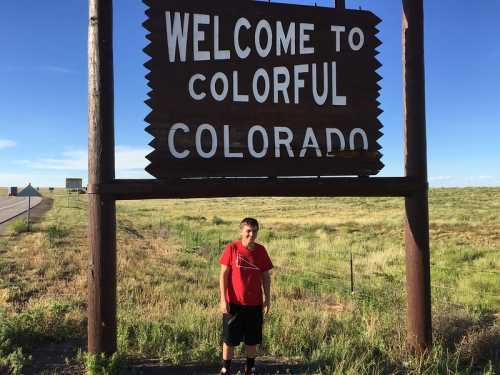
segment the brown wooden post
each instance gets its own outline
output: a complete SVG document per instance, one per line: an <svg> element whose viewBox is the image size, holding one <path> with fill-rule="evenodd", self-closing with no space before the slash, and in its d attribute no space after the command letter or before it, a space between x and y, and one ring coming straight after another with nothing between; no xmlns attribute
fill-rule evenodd
<svg viewBox="0 0 500 375"><path fill-rule="evenodd" d="M115 176L114 161L114 107L112 29L112 0L89 0L88 60L88 152L89 184L97 186L112 182ZM97 190L89 194L89 226L88 230L89 246L88 290L88 351L92 353L112 353L116 351L116 223L115 200L111 195L103 194Z"/></svg>
<svg viewBox="0 0 500 375"><path fill-rule="evenodd" d="M345 0L334 0L335 2L335 8L340 9L345 9Z"/></svg>
<svg viewBox="0 0 500 375"><path fill-rule="evenodd" d="M407 338L409 345L419 352L429 349L432 343L430 274L428 195L427 182L426 130L425 113L425 85L424 62L423 21L423 0L402 0L403 6L403 58L404 80L405 148L405 176L414 178L422 184L425 188L415 192L405 198L405 210L406 214L405 233L407 308Z"/></svg>

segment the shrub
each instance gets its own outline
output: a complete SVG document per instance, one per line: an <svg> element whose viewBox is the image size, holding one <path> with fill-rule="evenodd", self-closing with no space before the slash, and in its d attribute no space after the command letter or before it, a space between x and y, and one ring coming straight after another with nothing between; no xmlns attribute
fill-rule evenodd
<svg viewBox="0 0 500 375"><path fill-rule="evenodd" d="M77 360L83 363L84 366L88 375L118 375L122 373L126 366L126 361L124 356L119 353L115 353L110 357L102 353L101 354L83 353L80 351L77 356Z"/></svg>
<svg viewBox="0 0 500 375"><path fill-rule="evenodd" d="M57 240L61 239L67 235L67 231L63 229L57 224L51 224L46 228L45 233L47 239L49 243L49 246L52 247L56 244Z"/></svg>
<svg viewBox="0 0 500 375"><path fill-rule="evenodd" d="M2 311L0 311L0 373L2 374L7 373L15 375L22 373L23 366L31 361L31 357L25 356L21 348L13 343L16 333L15 329L13 329L12 324L9 319L7 319Z"/></svg>
<svg viewBox="0 0 500 375"><path fill-rule="evenodd" d="M227 222L221 218L217 216L214 216L212 219L212 224L216 225L220 225L228 223Z"/></svg>

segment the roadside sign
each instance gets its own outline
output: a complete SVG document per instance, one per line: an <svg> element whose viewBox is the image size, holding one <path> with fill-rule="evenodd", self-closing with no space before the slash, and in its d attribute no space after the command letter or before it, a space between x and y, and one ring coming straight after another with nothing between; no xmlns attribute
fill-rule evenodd
<svg viewBox="0 0 500 375"><path fill-rule="evenodd" d="M18 193L17 194L18 197L41 197L42 195L40 194L38 190L37 190L29 183L27 186Z"/></svg>
<svg viewBox="0 0 500 375"><path fill-rule="evenodd" d="M380 76L375 72L381 65L376 58L376 49L381 43L377 37L379 18L369 11L337 9L272 3L246 0L236 2L225 0L174 0L170 1L146 0L148 18L144 24L150 43L144 50L151 58L145 65L150 71L147 77L151 91L146 102L152 109L146 120L150 125L146 130L155 137L151 144L155 149L148 157L151 163L145 170L160 179L221 176L234 177L337 175L375 175L382 167L379 140L382 126L377 117L382 112L377 101Z"/></svg>
<svg viewBox="0 0 500 375"><path fill-rule="evenodd" d="M246 196L354 196L401 196L405 198L405 234L407 309L407 342L421 354L431 349L432 338L425 103L423 0L402 0L402 57L403 65L405 177L338 178L336 175L372 175L381 169L379 108L376 48L380 43L376 36L379 19L369 12L345 10L345 0L335 0L337 9L284 5L245 0L168 0L143 0L149 7L145 26L151 43L144 51L152 57L145 65L151 72L147 76L151 90L147 104L153 109L146 119L151 125L146 129L156 138L150 143L156 150L147 157L152 162L146 169L159 180L115 179L113 51L113 0L89 0L88 67L89 216L88 317L88 349L90 353L114 353L117 347L117 302L116 201L123 199L184 198ZM202 178L213 177L285 176L289 178L243 178L224 179Z"/></svg>
<svg viewBox="0 0 500 375"><path fill-rule="evenodd" d="M66 185L65 183L66 189L77 190L82 189L82 178L66 178Z"/></svg>

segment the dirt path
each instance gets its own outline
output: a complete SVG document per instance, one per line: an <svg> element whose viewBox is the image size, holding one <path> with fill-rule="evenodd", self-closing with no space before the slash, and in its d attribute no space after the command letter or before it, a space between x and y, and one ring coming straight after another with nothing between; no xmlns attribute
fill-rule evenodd
<svg viewBox="0 0 500 375"><path fill-rule="evenodd" d="M175 366L162 364L154 361L143 361L130 364L130 373L148 374L155 375L214 375L219 374L220 366L206 366L198 364L188 364L181 366ZM310 373L309 366L302 364L286 364L270 357L261 357L256 360L258 374L264 375L287 374L305 374ZM235 359L231 366L233 374L237 374L239 370L242 375L244 367L244 359Z"/></svg>
<svg viewBox="0 0 500 375"><path fill-rule="evenodd" d="M33 364L23 369L23 374L30 375L45 373L80 375L85 375L84 369L81 365L65 363L65 358L73 359L79 347L84 352L85 350L84 344L76 342L65 342L67 343L51 344L30 354L33 356ZM219 375L220 365L210 366L194 363L177 366L164 364L156 360L137 360L129 362L125 369L120 370L120 374L169 375ZM286 364L269 357L265 357L257 359L257 367L260 375L291 374L297 375L310 373L310 366L302 364ZM232 365L233 374L242 373L244 366L244 360L240 359L235 359Z"/></svg>

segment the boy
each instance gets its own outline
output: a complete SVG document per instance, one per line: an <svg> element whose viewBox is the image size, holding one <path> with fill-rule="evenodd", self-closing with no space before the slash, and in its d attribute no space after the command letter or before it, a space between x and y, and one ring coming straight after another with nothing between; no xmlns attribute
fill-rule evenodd
<svg viewBox="0 0 500 375"><path fill-rule="evenodd" d="M234 352L234 347L238 346L240 342L244 340L247 358L245 369L245 375L252 375L256 374L255 365L255 359L257 352L257 345L262 343L262 333L263 313L267 314L270 307L270 276L269 271L273 266L265 248L261 245L255 242L259 227L257 220L250 218L244 218L240 224L240 230L241 240L232 242L226 246L219 261L221 265L220 280L220 309L223 315L223 362L221 374L229 375L231 362Z"/></svg>

